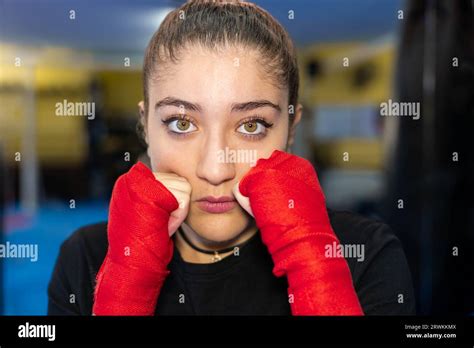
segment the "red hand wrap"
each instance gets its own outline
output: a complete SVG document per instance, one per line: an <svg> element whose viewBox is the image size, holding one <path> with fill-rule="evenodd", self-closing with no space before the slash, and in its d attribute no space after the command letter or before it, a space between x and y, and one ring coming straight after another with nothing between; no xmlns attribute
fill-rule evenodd
<svg viewBox="0 0 474 348"><path fill-rule="evenodd" d="M286 274L289 286L288 293L294 297L290 304L293 315L364 315L353 286L350 270L344 258L325 258L325 247L335 242L339 246L339 241L332 229L327 213L324 196L315 171L310 162L304 159L281 151L275 150L269 159L259 159L256 166L240 181L239 190L245 196L249 197L251 208L264 243L267 247L274 262L273 273L279 277Z"/></svg>
<svg viewBox="0 0 474 348"><path fill-rule="evenodd" d="M159 294L166 277L169 273L167 267L173 255L173 242L168 235L168 224L170 213L178 208L178 202L171 192L155 178L153 174L143 163L139 162L117 180L114 187L110 204L108 224L108 238L109 244L106 257L97 275L93 311L94 315L153 315Z"/></svg>

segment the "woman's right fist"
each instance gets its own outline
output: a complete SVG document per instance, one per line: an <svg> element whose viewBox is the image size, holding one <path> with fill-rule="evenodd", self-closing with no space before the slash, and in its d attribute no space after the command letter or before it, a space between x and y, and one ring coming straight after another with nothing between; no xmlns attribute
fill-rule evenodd
<svg viewBox="0 0 474 348"><path fill-rule="evenodd" d="M185 219L189 211L190 199L191 191L192 189L190 183L184 178L172 173L168 173L154 172L155 178L162 184L171 192L178 202L179 207L171 213L168 225L168 230L169 236L173 235Z"/></svg>
<svg viewBox="0 0 474 348"><path fill-rule="evenodd" d="M93 313L97 315L153 315L159 294L166 278L169 273L167 267L172 258L174 246L169 234L169 227L175 228L175 224L183 219L185 208L190 205L186 195L190 190L189 185L181 178L176 177L171 174L158 174L158 178L144 164L139 162L132 167L127 173L119 177L114 186L109 208L108 231L108 249L106 257L97 275L94 300ZM174 214L172 226L170 224L172 214ZM178 200L183 203L180 209Z"/></svg>

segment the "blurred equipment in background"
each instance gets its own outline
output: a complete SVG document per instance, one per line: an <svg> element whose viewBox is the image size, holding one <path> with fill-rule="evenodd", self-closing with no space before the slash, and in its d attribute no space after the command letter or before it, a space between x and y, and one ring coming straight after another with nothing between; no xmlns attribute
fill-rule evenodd
<svg viewBox="0 0 474 348"><path fill-rule="evenodd" d="M302 65L302 93L301 98L305 106L300 133L296 136L296 141L303 141L306 151L297 152L314 162L326 195L328 206L334 209L349 209L376 218L381 216L378 209L385 187L383 140L385 136L383 124L384 120L380 117L379 106L381 101L389 99L392 94L392 80L395 52L395 36L385 34L368 41L322 43L303 49L300 61Z"/></svg>
<svg viewBox="0 0 474 348"><path fill-rule="evenodd" d="M407 2L396 76L396 95L400 102L421 102L421 117L418 121L403 117L391 118L397 131L390 166L390 189L386 202L388 223L398 232L404 246L412 270L418 302L418 313L423 314L438 314L445 313L466 315L474 312L474 191L474 135L474 27L473 0L412 0ZM404 202L404 209L399 209L396 202L401 198Z"/></svg>

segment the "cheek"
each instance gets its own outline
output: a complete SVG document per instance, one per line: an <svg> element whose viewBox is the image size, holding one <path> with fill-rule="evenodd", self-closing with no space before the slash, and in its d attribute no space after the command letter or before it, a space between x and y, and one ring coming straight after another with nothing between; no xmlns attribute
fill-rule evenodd
<svg viewBox="0 0 474 348"><path fill-rule="evenodd" d="M194 166L195 157L194 148L189 146L184 143L178 146L175 141L172 140L165 130L152 125L148 126L148 155L151 161L152 169L154 172L173 173L185 178L190 178L191 171Z"/></svg>

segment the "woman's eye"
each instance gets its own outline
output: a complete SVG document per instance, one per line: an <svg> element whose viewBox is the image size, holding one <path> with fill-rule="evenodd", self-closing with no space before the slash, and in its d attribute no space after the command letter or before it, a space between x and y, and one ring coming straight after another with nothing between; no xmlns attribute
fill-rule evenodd
<svg viewBox="0 0 474 348"><path fill-rule="evenodd" d="M265 132L266 128L264 125L257 121L249 121L244 123L236 130L244 134L249 134L254 135L261 134Z"/></svg>
<svg viewBox="0 0 474 348"><path fill-rule="evenodd" d="M192 123L191 121L184 119L178 119L171 121L168 125L169 130L176 133L189 133L197 129Z"/></svg>

